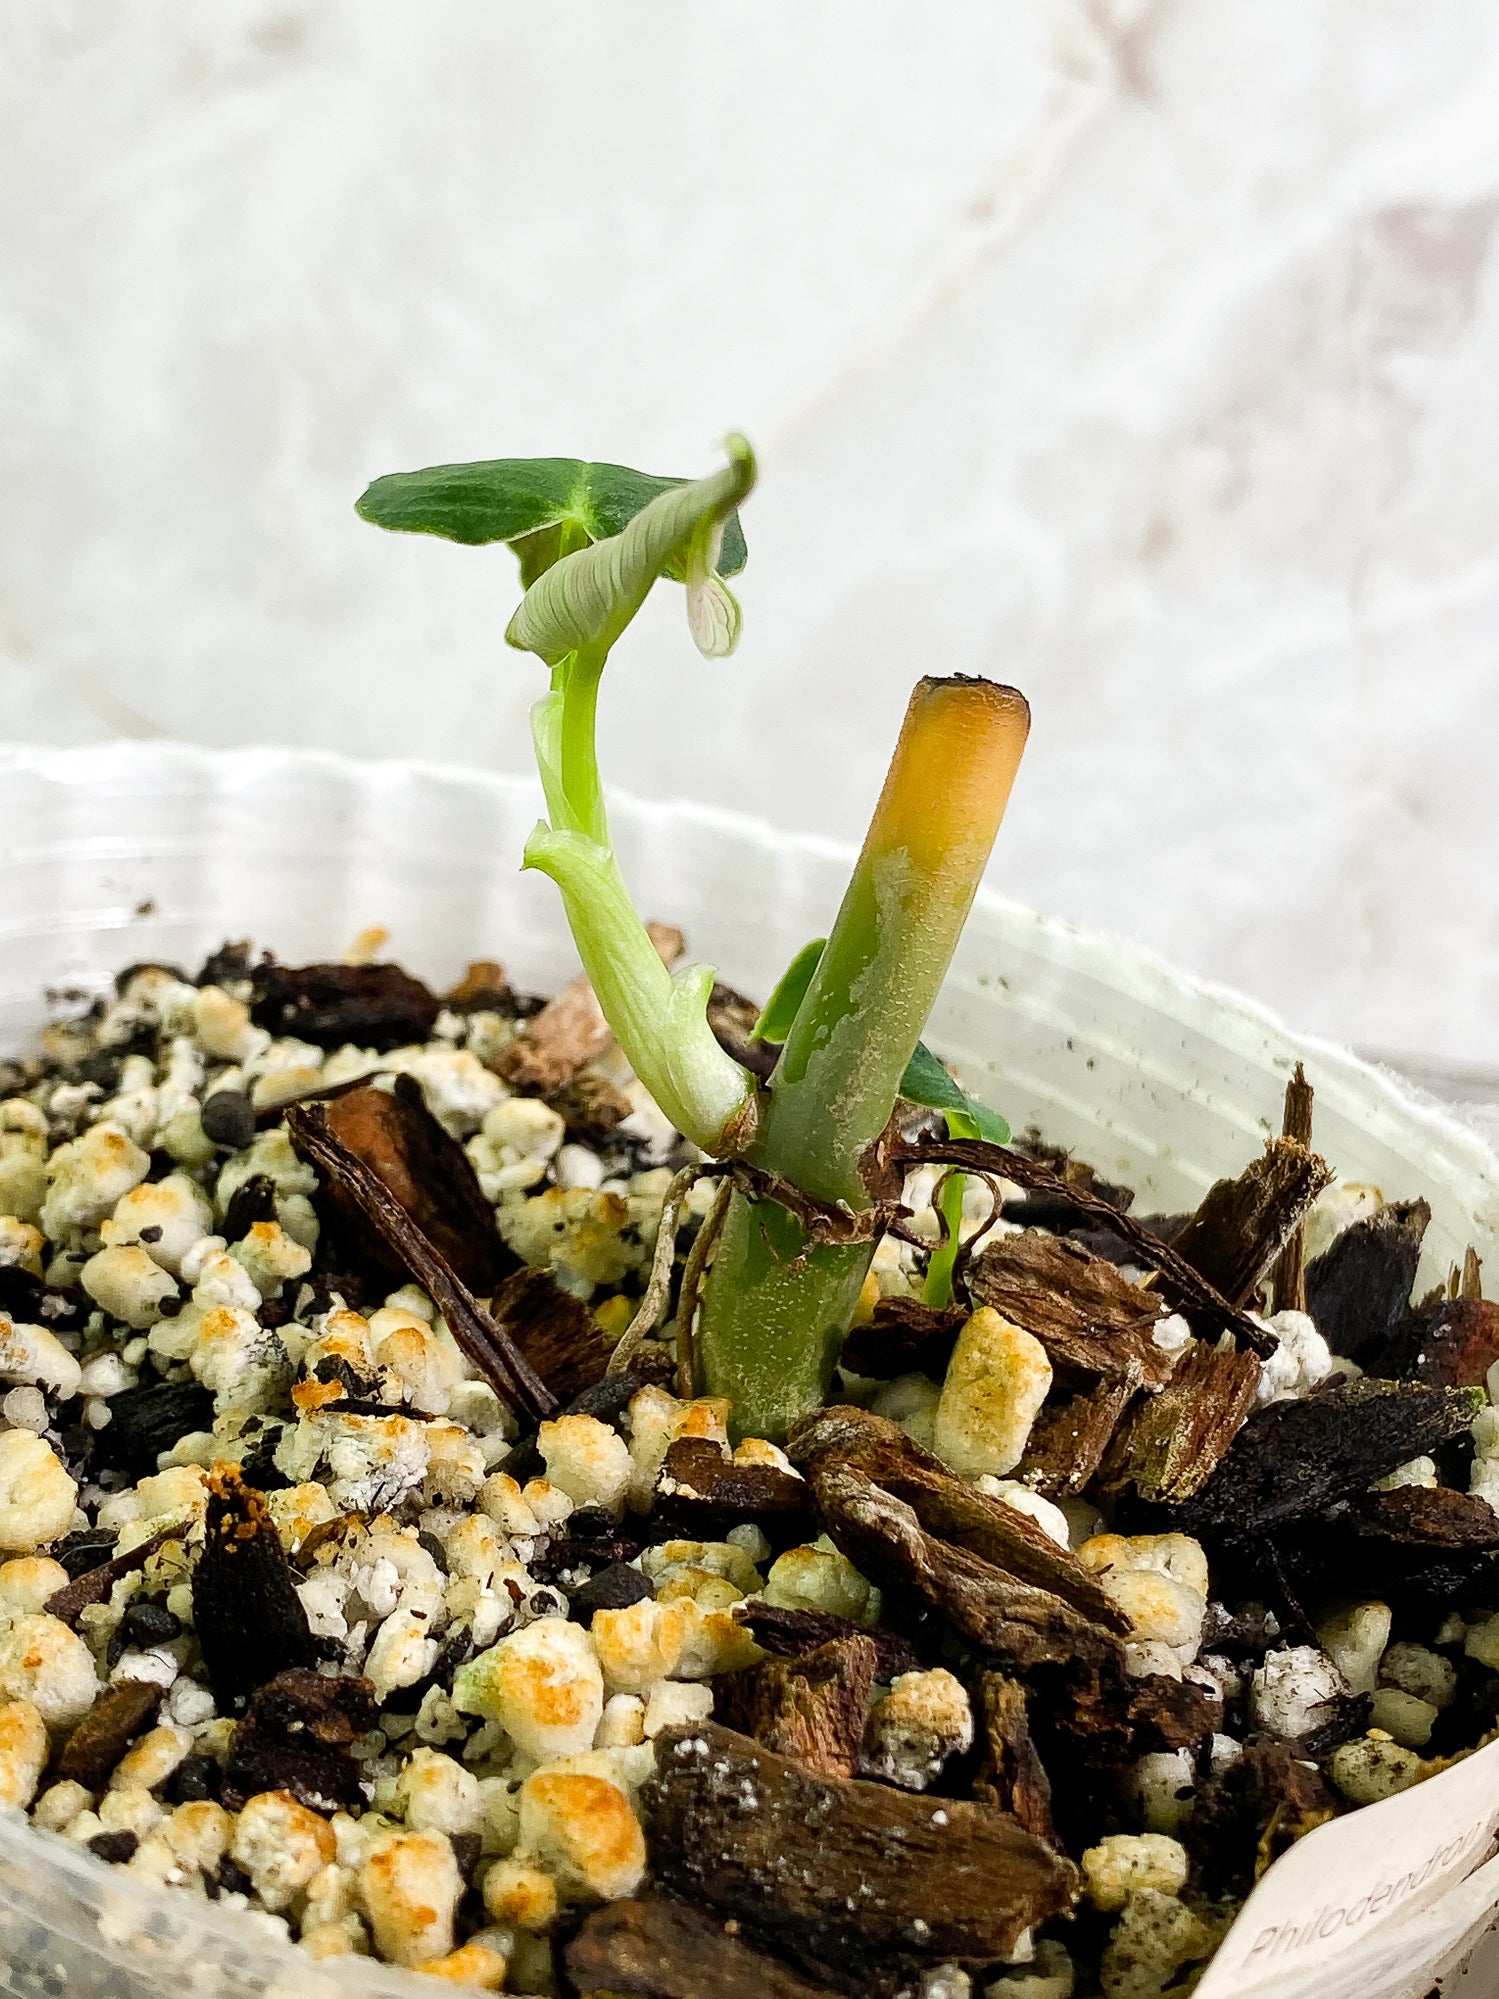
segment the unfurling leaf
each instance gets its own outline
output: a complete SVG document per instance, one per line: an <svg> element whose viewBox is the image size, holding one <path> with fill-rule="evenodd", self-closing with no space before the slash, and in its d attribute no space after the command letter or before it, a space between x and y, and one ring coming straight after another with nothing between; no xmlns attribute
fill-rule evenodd
<svg viewBox="0 0 1499 1999"><path fill-rule="evenodd" d="M688 578L689 612L695 641L711 656L731 649L739 630L738 609L713 563L727 521L754 484L755 462L745 439L732 435L726 442L729 464L706 478L660 491L615 535L562 556L532 584L505 633L510 645L537 653L550 667L583 651L602 658L633 618L658 576L669 572Z"/></svg>
<svg viewBox="0 0 1499 1999"><path fill-rule="evenodd" d="M783 1043L814 975L826 944L826 939L813 939L799 952L782 976L751 1032L750 1039L774 1044Z"/></svg>
<svg viewBox="0 0 1499 1999"><path fill-rule="evenodd" d="M950 1136L954 1138L980 1138L996 1144L1006 1144L1011 1137L1010 1127L1004 1118L969 1096L958 1084L938 1058L923 1043L919 1043L901 1080L900 1096L908 1101L943 1112L947 1116Z"/></svg>

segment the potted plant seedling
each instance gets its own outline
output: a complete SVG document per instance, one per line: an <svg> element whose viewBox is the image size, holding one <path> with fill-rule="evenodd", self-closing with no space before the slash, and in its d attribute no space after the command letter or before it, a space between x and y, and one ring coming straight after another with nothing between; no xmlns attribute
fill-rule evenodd
<svg viewBox="0 0 1499 1999"><path fill-rule="evenodd" d="M517 552L526 593L505 635L550 668L550 686L532 708L532 735L548 813L526 844L524 861L557 883L580 957L624 1053L667 1116L703 1153L750 1168L718 1208L716 1250L702 1288L696 1343L705 1387L732 1399L741 1431L775 1437L824 1398L875 1247L875 1230L857 1225L879 1192L878 1144L901 1097L942 1111L951 1138L1006 1140L1005 1121L967 1097L920 1040L1002 821L1028 730L1028 706L1018 691L973 676L925 677L917 685L856 867L828 938L809 944L788 968L755 1031L780 1051L765 1083L720 1046L707 1019L714 971L698 964L674 976L663 966L614 858L596 753L595 720L601 677L611 651L661 576L685 585L689 629L701 653L715 659L734 651L742 616L726 581L747 559L737 511L755 483L755 458L744 438L730 437L724 469L689 483L568 459L504 460L440 467L375 480L358 507L375 524L473 543L506 542ZM927 1274L927 1300L948 1303L964 1188L953 1173L939 1195L945 1235ZM842 1212L847 1228L809 1227L809 1204Z"/></svg>

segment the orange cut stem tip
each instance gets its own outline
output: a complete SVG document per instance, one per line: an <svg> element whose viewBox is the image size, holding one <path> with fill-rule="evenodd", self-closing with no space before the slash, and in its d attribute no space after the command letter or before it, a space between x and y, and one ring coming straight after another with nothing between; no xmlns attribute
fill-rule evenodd
<svg viewBox="0 0 1499 1999"><path fill-rule="evenodd" d="M920 871L970 877L983 869L1002 821L1030 728L1029 704L1017 689L974 677L924 677L913 691L889 771L866 836L865 851L871 856L903 847Z"/></svg>

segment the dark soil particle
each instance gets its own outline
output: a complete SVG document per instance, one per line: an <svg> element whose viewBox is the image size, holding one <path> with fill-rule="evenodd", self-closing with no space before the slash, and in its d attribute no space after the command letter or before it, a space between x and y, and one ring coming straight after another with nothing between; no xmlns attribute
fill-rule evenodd
<svg viewBox="0 0 1499 1999"><path fill-rule="evenodd" d="M430 1672L408 1687L395 1689L386 1697L385 1708L394 1713L417 1713L427 1694L434 1688L450 1689L456 1671L472 1656L475 1649L469 1627L460 1624L455 1626L443 1639L438 1656Z"/></svg>
<svg viewBox="0 0 1499 1999"><path fill-rule="evenodd" d="M0 1313L16 1321L41 1325L55 1334L82 1331L87 1319L87 1299L50 1287L33 1274L15 1265L0 1268Z"/></svg>
<svg viewBox="0 0 1499 1999"><path fill-rule="evenodd" d="M595 1612L601 1609L620 1609L655 1595L654 1585L640 1570L625 1563L612 1563L584 1582L567 1590L570 1617L584 1625L589 1625Z"/></svg>
<svg viewBox="0 0 1499 1999"><path fill-rule="evenodd" d="M96 1437L93 1459L95 1470L117 1470L137 1479L156 1473L159 1456L173 1449L187 1434L210 1429L213 1421L213 1394L195 1382L161 1383L127 1390L110 1399L111 1421Z"/></svg>
<svg viewBox="0 0 1499 1999"><path fill-rule="evenodd" d="M222 1784L222 1772L218 1761L210 1755L189 1755L172 1773L162 1787L160 1794L164 1801L174 1805L195 1802L219 1800Z"/></svg>
<svg viewBox="0 0 1499 1999"><path fill-rule="evenodd" d="M220 1862L215 1874L207 1884L210 1895L229 1893L248 1897L252 1895L254 1885L251 1876L227 1855Z"/></svg>
<svg viewBox="0 0 1499 1999"><path fill-rule="evenodd" d="M169 1642L182 1634L181 1621L163 1604L147 1600L137 1600L128 1607L122 1620L122 1626L131 1644L144 1649Z"/></svg>
<svg viewBox="0 0 1499 1999"><path fill-rule="evenodd" d="M247 1147L253 1142L256 1128L256 1115L250 1097L234 1089L220 1089L207 1096L202 1105L201 1120L206 1135L217 1145L237 1150Z"/></svg>
<svg viewBox="0 0 1499 1999"><path fill-rule="evenodd" d="M94 1835L87 1843L90 1851L102 1860L115 1864L124 1864L133 1857L139 1845L139 1836L130 1830L112 1830Z"/></svg>
<svg viewBox="0 0 1499 1999"><path fill-rule="evenodd" d="M228 1205L221 1228L225 1240L230 1243L240 1242L255 1225L272 1222L276 1219L276 1191L274 1183L268 1176L254 1175L237 1188Z"/></svg>
<svg viewBox="0 0 1499 1999"><path fill-rule="evenodd" d="M118 1538L115 1529L81 1529L53 1546L51 1554L74 1580L100 1566L110 1558Z"/></svg>

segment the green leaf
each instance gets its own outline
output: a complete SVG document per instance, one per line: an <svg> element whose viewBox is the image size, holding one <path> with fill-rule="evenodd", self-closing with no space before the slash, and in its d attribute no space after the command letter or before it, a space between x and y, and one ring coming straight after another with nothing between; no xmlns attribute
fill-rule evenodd
<svg viewBox="0 0 1499 1999"><path fill-rule="evenodd" d="M565 458L499 460L437 466L376 478L355 505L360 517L389 530L432 534L471 546L505 541L517 550L527 588L556 560L580 547L619 535L650 501L688 481L643 473L624 466ZM714 567L721 576L736 574L744 568L748 552L736 512L723 522L722 541ZM686 554L668 559L664 572L675 580L687 580Z"/></svg>
<svg viewBox="0 0 1499 1999"><path fill-rule="evenodd" d="M640 607L659 574L672 572L689 578L689 613L694 639L709 657L731 650L738 636L738 608L717 575L716 562L726 522L755 483L755 460L745 439L732 434L724 443L730 461L721 470L688 484L672 484L652 497L617 534L562 556L531 585L506 630L506 641L554 666L573 653L606 655Z"/></svg>
<svg viewBox="0 0 1499 1999"><path fill-rule="evenodd" d="M750 1040L779 1044L783 1043L815 973L825 947L826 939L814 939L801 949L787 968L751 1031Z"/></svg>
<svg viewBox="0 0 1499 1999"><path fill-rule="evenodd" d="M947 1116L950 1137L956 1138L977 1138L1000 1144L1007 1144L1012 1134L1004 1118L967 1095L936 1056L923 1043L919 1043L901 1080L900 1095L908 1101L941 1111Z"/></svg>

